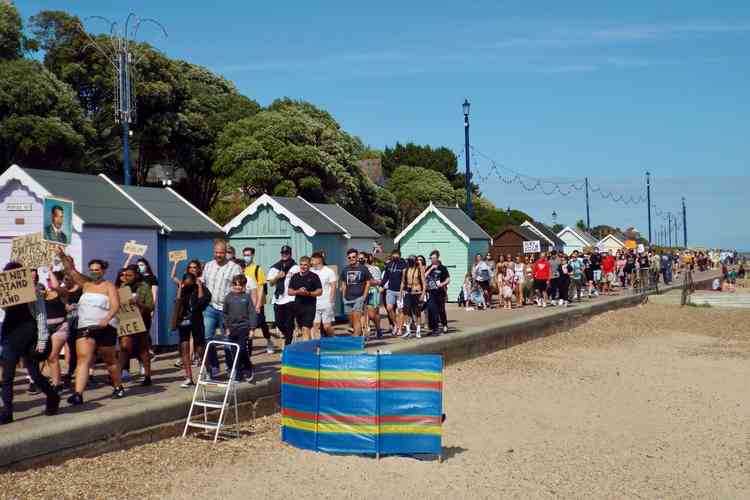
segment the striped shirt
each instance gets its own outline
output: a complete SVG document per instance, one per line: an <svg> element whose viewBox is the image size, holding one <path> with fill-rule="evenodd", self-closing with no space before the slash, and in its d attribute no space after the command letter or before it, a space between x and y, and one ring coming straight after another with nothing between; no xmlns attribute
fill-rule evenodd
<svg viewBox="0 0 750 500"><path fill-rule="evenodd" d="M237 275L243 274L242 270L239 265L234 262L230 261L221 266L214 260L205 264L202 275L204 282L212 297L211 306L218 310L222 311L224 299L230 291L232 278Z"/></svg>

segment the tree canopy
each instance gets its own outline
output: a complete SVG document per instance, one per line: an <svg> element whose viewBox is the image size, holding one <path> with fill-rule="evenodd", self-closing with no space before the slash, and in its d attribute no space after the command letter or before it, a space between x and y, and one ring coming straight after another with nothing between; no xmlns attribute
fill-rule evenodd
<svg viewBox="0 0 750 500"><path fill-rule="evenodd" d="M446 177L440 173L429 169L402 165L394 170L388 180L387 187L396 199L401 215L400 226L404 227L420 213L431 202L438 205L455 205L456 201L455 192Z"/></svg>

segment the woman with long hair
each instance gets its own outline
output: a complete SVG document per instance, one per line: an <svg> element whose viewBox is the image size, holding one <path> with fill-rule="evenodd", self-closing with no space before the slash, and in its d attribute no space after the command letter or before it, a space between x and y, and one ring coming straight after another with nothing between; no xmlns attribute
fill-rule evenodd
<svg viewBox="0 0 750 500"><path fill-rule="evenodd" d="M115 348L117 341L117 321L115 317L120 305L117 290L113 283L104 279L104 274L109 264L99 259L92 259L88 265L88 277L75 270L74 260L60 248L59 255L66 273L75 282L82 287L82 292L78 305L78 328L76 332L76 350L77 362L74 392L67 400L72 405L84 404L83 394L89 378L89 368L93 366L96 352L103 358L109 372L113 388L112 398L122 398L125 394L121 381L120 366L116 359Z"/></svg>
<svg viewBox="0 0 750 500"><path fill-rule="evenodd" d="M515 289L517 304L518 307L523 307L525 302L524 299L524 286L526 274L525 271L525 265L523 261L523 255L519 253L516 257L516 262L512 263L515 277Z"/></svg>
<svg viewBox="0 0 750 500"><path fill-rule="evenodd" d="M424 273L415 256L411 255L407 260L407 267L403 273L401 285L401 295L403 299L403 307L405 316L415 325L416 338L421 338L421 304L424 300L426 287ZM407 324L402 338L407 338L411 335L410 324Z"/></svg>
<svg viewBox="0 0 750 500"><path fill-rule="evenodd" d="M191 341L197 352L202 356L205 339L203 312L211 301L211 295L202 282L191 273L185 273L178 288L175 303L173 327L179 331L181 364L185 371L186 378L180 388L189 388L194 385L191 362L191 352L190 345Z"/></svg>

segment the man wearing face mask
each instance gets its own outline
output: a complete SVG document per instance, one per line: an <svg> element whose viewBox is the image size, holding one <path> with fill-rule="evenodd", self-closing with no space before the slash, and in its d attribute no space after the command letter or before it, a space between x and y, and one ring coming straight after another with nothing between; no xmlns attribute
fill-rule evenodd
<svg viewBox="0 0 750 500"><path fill-rule="evenodd" d="M402 259L399 249L393 249L391 256L391 260L386 264L382 280L383 285L386 290L386 308L390 322L392 326L392 335L396 336L400 334L404 321L404 315L401 307L397 307L400 299L400 292L403 273L407 266L406 262Z"/></svg>
<svg viewBox="0 0 750 500"><path fill-rule="evenodd" d="M264 307L265 307L267 292L267 285L265 272L263 268L254 261L255 249L251 247L247 247L243 249L243 260L245 276L256 283L257 287L257 303L255 304L257 316L257 325L261 330L267 344L266 352L272 355L275 351L274 345L271 339L270 330L265 317Z"/></svg>
<svg viewBox="0 0 750 500"><path fill-rule="evenodd" d="M291 344L293 340L294 330L294 298L288 294L290 280L292 276L301 270L292 257L292 250L290 246L285 245L281 247L280 256L280 260L272 266L267 275L267 283L274 288L274 292L272 302L274 306L275 320L276 325L283 335L285 340L285 346Z"/></svg>

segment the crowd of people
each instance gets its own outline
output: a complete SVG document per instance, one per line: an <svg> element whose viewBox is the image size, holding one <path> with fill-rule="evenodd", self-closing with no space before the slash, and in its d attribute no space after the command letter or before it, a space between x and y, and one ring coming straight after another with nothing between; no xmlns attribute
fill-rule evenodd
<svg viewBox="0 0 750 500"><path fill-rule="evenodd" d="M436 248L428 257L413 254L403 259L398 248L383 262L378 262L372 254L354 249L347 250L346 263L338 274L328 265L323 251L294 260L291 246L282 246L278 261L266 270L255 261L255 248L243 248L240 255L223 239L213 244L213 258L207 262L189 260L179 276L175 262L170 277L177 287L170 329L179 335L179 359L175 365L184 371L183 389L194 387L196 380L194 368L207 359L206 377L221 378L220 358L214 348L205 349L210 339L229 341L240 349L225 344L223 360L228 375L235 366L236 381L254 382L253 338L258 330L264 339L267 354L277 350L264 311L268 302L274 310L274 326L286 347L299 335L305 340L333 335L338 298L349 321L349 334L375 339L387 336L406 338L448 334L446 305L451 277ZM160 285L148 261L140 257L134 265L127 260L112 282L104 278L109 264L99 259L90 260L86 273L76 269L72 258L59 250L60 269L50 266L43 284L36 270L32 272L38 300L6 308L0 339L3 401L0 425L13 421L13 385L18 366L27 369L30 392L46 394L45 415L56 415L64 391L69 391L68 404L83 405L86 388L91 387L94 365L99 361L105 365L113 399L126 396L123 383L131 380L130 370L133 357L139 362L142 387L152 385L150 331ZM506 309L536 304L540 307L568 305L571 301L659 282L670 283L682 269L721 266L727 275L734 269L734 256L713 261L711 253L635 251L600 252L596 248L582 252L507 256L495 263L490 255L477 255L457 300L463 307L483 309L498 305ZM146 331L118 337L118 317L122 299L139 309ZM13 261L5 266L6 271L22 267ZM60 360L62 352L68 369L63 373Z"/></svg>

